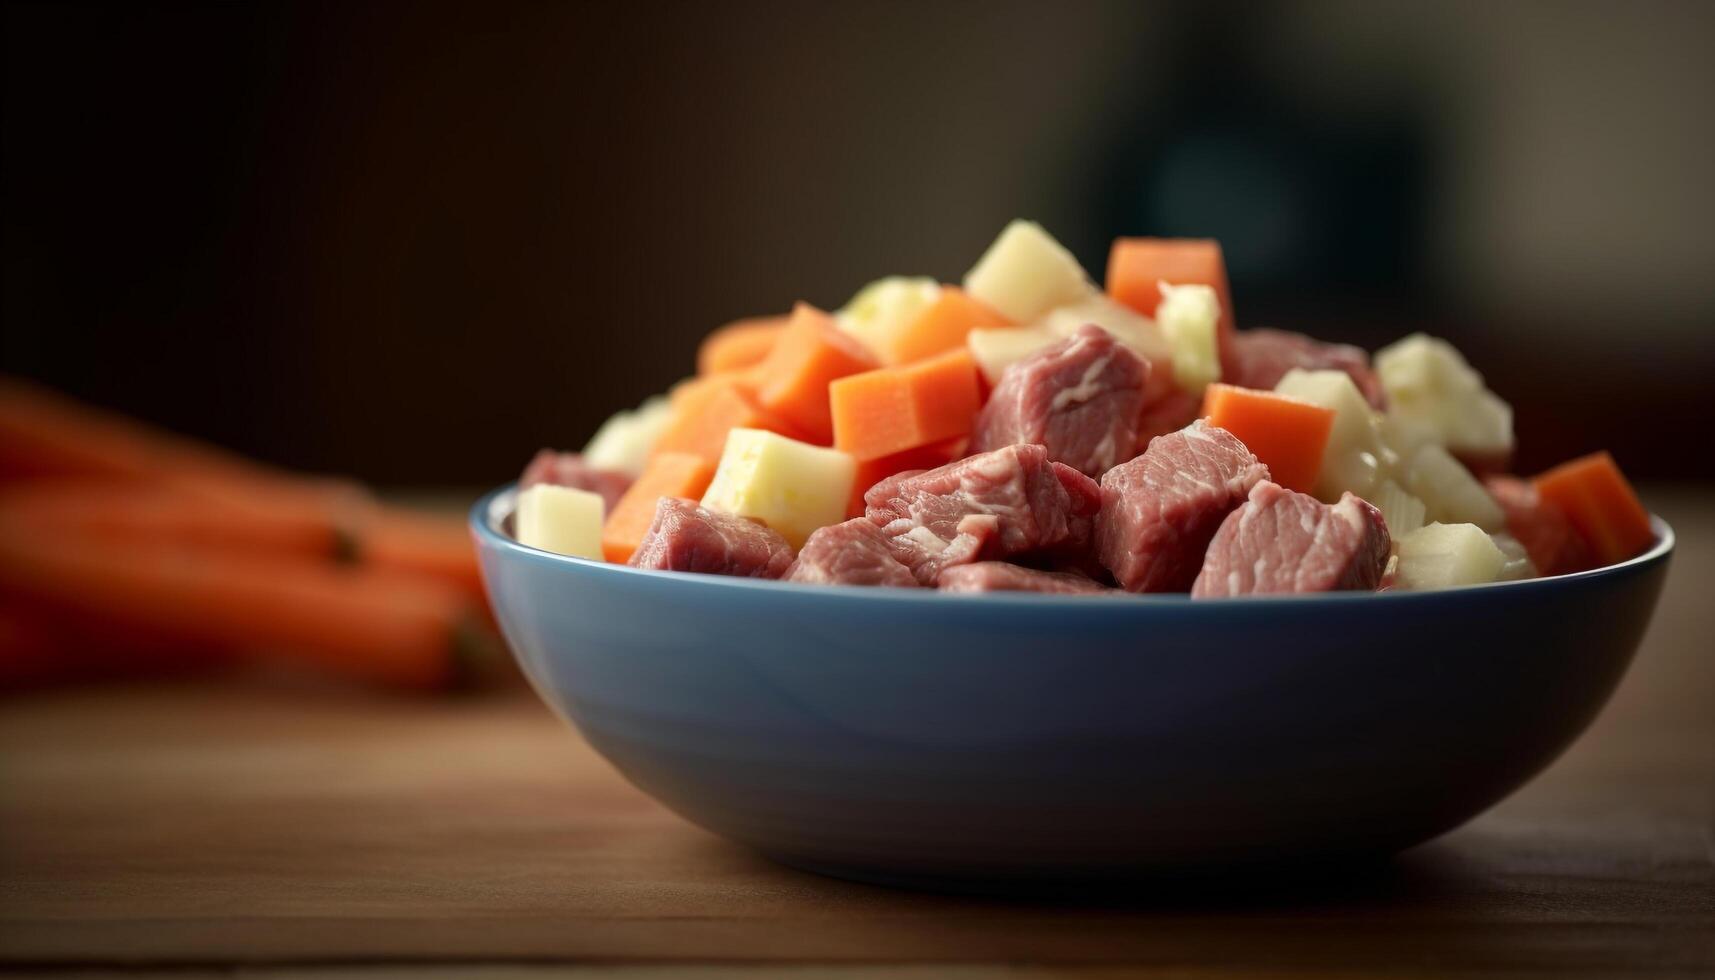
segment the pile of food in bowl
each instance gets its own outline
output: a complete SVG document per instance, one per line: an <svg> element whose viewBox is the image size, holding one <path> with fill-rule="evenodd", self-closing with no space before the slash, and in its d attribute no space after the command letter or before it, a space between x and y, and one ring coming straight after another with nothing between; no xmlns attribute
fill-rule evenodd
<svg viewBox="0 0 1715 980"><path fill-rule="evenodd" d="M698 375L606 422L580 454L542 450L523 472L513 525L520 544L566 555L657 570L764 578L812 584L1105 595L1187 592L1196 599L1258 594L1438 589L1577 572L1626 560L1648 550L1655 537L1647 512L1608 453L1594 453L1528 479L1506 473L1515 448L1511 409L1449 343L1418 333L1375 353L1275 329L1236 330L1221 249L1214 240L1121 238L1112 245L1105 291L1096 287L1074 257L1036 223L1013 221L957 286L897 276L869 284L833 314L800 302L789 315L740 321L712 332L697 353Z"/></svg>

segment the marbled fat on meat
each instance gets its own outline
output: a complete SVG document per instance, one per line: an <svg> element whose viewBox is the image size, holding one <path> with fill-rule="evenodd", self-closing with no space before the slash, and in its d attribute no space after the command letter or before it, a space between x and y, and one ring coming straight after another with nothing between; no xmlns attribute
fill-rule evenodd
<svg viewBox="0 0 1715 980"><path fill-rule="evenodd" d="M970 448L975 453L1017 444L1038 444L1046 447L1050 459L1062 462L1094 478L1133 455L1151 365L1100 327L1088 323L1063 340L1041 350L1008 367L977 418Z"/></svg>
<svg viewBox="0 0 1715 980"><path fill-rule="evenodd" d="M910 569L896 558L889 540L875 523L864 516L818 529L810 535L785 577L789 581L815 584L912 587L921 586Z"/></svg>
<svg viewBox="0 0 1715 980"><path fill-rule="evenodd" d="M1228 515L1209 547L1201 571L1192 587L1192 598L1214 598L1254 594L1308 593L1350 590L1374 591L1381 585L1392 543L1379 509L1348 492L1333 506L1265 480L1253 487L1245 504Z"/></svg>
<svg viewBox="0 0 1715 980"><path fill-rule="evenodd" d="M882 529L898 557L924 585L933 585L943 569L983 558L1001 558L1085 547L1091 532L1095 483L1073 469L1052 463L1041 445L1016 445L974 455L939 468L878 483L866 495L866 517Z"/></svg>
<svg viewBox="0 0 1715 980"><path fill-rule="evenodd" d="M709 510L683 498L661 497L652 523L629 563L639 568L773 579L781 578L795 559L792 548L780 534L753 520Z"/></svg>
<svg viewBox="0 0 1715 980"><path fill-rule="evenodd" d="M984 561L947 568L939 574L938 587L941 591L969 593L999 591L1018 591L1060 594L1118 594L1118 590L1111 589L1082 575L1064 572L1044 571L996 561Z"/></svg>
<svg viewBox="0 0 1715 980"><path fill-rule="evenodd" d="M1204 550L1226 516L1243 502L1252 488L1267 477L1267 468L1232 434L1199 420L1181 430L1156 438L1142 455L1107 472L1101 482L1102 506L1096 522L1096 554L1121 587L1132 592L1188 591L1202 564Z"/></svg>

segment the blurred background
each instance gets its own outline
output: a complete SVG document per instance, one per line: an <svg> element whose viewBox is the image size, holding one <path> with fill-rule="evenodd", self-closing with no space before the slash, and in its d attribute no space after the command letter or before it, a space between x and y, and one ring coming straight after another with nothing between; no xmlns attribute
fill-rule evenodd
<svg viewBox="0 0 1715 980"><path fill-rule="evenodd" d="M3 125L4 313L0 368L275 462L400 486L471 486L508 480L538 446L577 447L603 418L691 372L695 338L732 317L784 311L798 298L831 308L880 274L916 272L955 282L1010 217L1039 219L1100 276L1110 239L1122 234L1219 236L1226 247L1240 326L1276 325L1373 347L1420 328L1452 339L1516 407L1524 471L1606 445L1641 479L1715 477L1706 434L1715 320L1715 4L1703 2L1193 2L1145 3L650 3L7 5Z"/></svg>

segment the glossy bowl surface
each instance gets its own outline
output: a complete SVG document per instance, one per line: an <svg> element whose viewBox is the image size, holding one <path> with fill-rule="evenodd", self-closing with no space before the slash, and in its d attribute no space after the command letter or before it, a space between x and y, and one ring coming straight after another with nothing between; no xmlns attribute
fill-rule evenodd
<svg viewBox="0 0 1715 980"><path fill-rule="evenodd" d="M1617 683L1645 632L1667 571L1674 533L1657 517L1657 545L1633 561L1575 575L1426 593L1340 594L1192 602L1183 596L1089 597L824 587L647 571L560 556L519 545L501 530L513 493L502 487L476 505L471 517L489 593L507 638L536 690L633 783L694 823L789 863L846 876L921 884L1041 878L1122 877L1155 870L1387 854L1443 833L1487 808L1544 768L1588 725Z"/></svg>

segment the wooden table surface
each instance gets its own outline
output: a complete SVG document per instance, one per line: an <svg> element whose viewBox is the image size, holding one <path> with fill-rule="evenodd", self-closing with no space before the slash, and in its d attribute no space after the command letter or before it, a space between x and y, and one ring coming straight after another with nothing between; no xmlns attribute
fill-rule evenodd
<svg viewBox="0 0 1715 980"><path fill-rule="evenodd" d="M788 871L686 825L632 789L527 695L418 702L230 684L63 692L0 703L0 960L13 965L182 972L247 964L246 975L383 975L431 962L457 974L769 977L1302 976L1382 972L1414 976L1715 975L1715 596L1715 493L1685 490L1650 497L1679 530L1680 548L1655 625L1622 689L1589 733L1542 778L1468 826L1371 871L1309 881L1144 882L1115 893L1006 900L891 891Z"/></svg>

